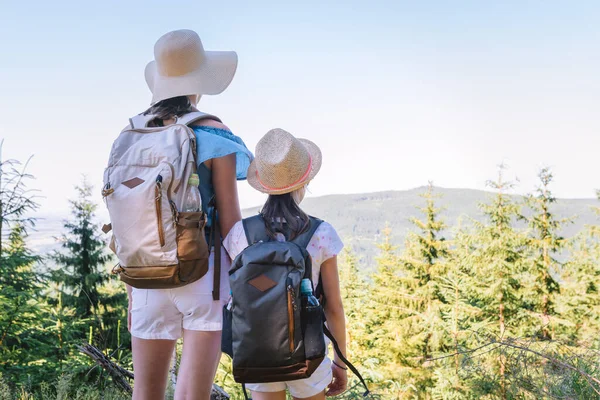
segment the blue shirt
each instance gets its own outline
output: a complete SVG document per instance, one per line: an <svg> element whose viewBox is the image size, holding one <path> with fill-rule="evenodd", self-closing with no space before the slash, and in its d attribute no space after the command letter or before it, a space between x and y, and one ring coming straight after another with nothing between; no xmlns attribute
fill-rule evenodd
<svg viewBox="0 0 600 400"><path fill-rule="evenodd" d="M247 176L247 171L250 164L253 159L253 154L249 151L241 138L224 129L206 126L195 126L193 129L196 135L198 164L197 168L200 182L199 188L202 200L202 208L208 217L205 232L207 236L207 242L210 243L209 238L212 223L211 219L213 208L208 206L215 193L212 181L212 172L203 163L208 160L225 156L236 153L236 176L237 180L245 180Z"/></svg>

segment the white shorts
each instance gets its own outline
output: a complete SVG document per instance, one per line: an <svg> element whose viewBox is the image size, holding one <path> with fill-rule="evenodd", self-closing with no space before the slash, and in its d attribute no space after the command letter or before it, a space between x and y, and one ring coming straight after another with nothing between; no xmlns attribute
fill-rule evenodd
<svg viewBox="0 0 600 400"><path fill-rule="evenodd" d="M262 383L252 384L246 384L247 389L256 392L279 392L288 389L291 396L298 398L307 398L323 392L332 381L331 361L327 356L309 378L299 380L283 382Z"/></svg>
<svg viewBox="0 0 600 400"><path fill-rule="evenodd" d="M221 260L221 280L220 301L213 301L212 297L214 266L212 254L209 260L209 269L206 275L200 279L188 285L172 289L140 289L132 288L131 327L131 335L138 338L147 339L166 339L175 340L182 337L182 329L201 331L218 331L222 329L222 309L228 300L230 291L229 287L228 274L230 266L230 260L223 249Z"/></svg>

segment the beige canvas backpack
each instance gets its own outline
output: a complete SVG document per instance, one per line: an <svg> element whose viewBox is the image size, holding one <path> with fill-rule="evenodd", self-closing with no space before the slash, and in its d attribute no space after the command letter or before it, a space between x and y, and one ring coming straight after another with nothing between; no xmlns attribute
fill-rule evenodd
<svg viewBox="0 0 600 400"><path fill-rule="evenodd" d="M196 172L196 137L190 125L204 119L220 120L217 117L199 112L193 112L180 117L175 124L161 127L147 127L155 116L141 114L129 120L131 125L123 130L113 144L107 168L104 173L104 185L102 193L109 212L111 224L107 231L112 229L111 247L119 260L113 272L119 274L121 280L136 288L174 288L194 282L206 274L208 269L209 249L204 233L207 216L202 212L180 213L187 190L198 190L187 185L191 174ZM219 271L215 271L215 286L219 285L218 279ZM219 293L217 286L213 291L213 297Z"/></svg>

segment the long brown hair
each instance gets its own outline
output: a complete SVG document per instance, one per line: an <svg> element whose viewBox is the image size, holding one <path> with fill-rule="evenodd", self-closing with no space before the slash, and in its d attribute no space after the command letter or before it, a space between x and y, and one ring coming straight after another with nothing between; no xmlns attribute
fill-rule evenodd
<svg viewBox="0 0 600 400"><path fill-rule="evenodd" d="M309 217L299 206L293 198L291 193L279 195L270 195L259 213L264 218L267 233L271 238L275 239L276 233L280 232L284 234L288 240L292 240L305 231L309 226L310 221Z"/></svg>
<svg viewBox="0 0 600 400"><path fill-rule="evenodd" d="M155 115L156 117L152 122L153 125L158 126L163 126L163 120L167 120L176 117L180 117L195 110L195 108L187 96L179 96L160 101L155 104L145 111L143 115Z"/></svg>

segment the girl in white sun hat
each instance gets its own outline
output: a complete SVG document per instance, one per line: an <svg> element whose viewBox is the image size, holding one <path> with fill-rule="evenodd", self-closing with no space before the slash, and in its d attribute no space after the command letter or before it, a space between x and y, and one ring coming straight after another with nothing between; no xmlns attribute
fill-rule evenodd
<svg viewBox="0 0 600 400"><path fill-rule="evenodd" d="M221 354L220 343L222 324L222 307L229 294L227 274L231 261L223 250L221 258L220 300L213 301L214 251L210 252L209 271L200 279L185 286L169 289L139 289L128 286L129 302L129 327L132 337L133 362L135 377L133 399L140 400L164 399L170 362L178 338L183 337L183 350L174 399L209 399L213 381ZM167 33L158 40L154 47L154 60L146 66L145 78L152 95L151 108L142 114L153 118L149 126L162 126L175 123L177 119L190 112L197 111L196 106L202 95L215 95L224 91L233 79L237 66L237 54L230 51L205 51L198 35L192 30L180 30ZM212 119L203 119L192 126L197 138L197 164L202 202L202 211L211 216L210 199L215 196L218 213L217 223L224 237L241 217L235 180L245 179L252 156L240 138L232 134L227 126ZM207 240L209 244L213 227L209 218L206 229Z"/></svg>
<svg viewBox="0 0 600 400"><path fill-rule="evenodd" d="M309 217L299 206L305 195L306 186L316 175L320 169L322 160L321 151L313 142L303 139L298 139L282 129L275 129L268 132L258 143L256 149L256 158L251 164L248 171L248 182L253 188L270 195L260 212L267 233L272 239L281 240L287 239L281 232L289 232L289 237L295 238L309 227ZM312 281L316 284L320 277L324 295L327 299L324 310L329 329L338 343L341 353L345 356L346 342L345 318L340 292L337 261L337 256L344 246L333 226L323 221L318 227L308 243L307 250L312 259ZM309 378L285 382L245 384L252 392L253 400L286 400L286 389L294 399L324 399L326 395L333 396L345 392L347 385L347 367L337 353L333 360L326 357ZM249 246L242 220L234 225L223 243L232 259ZM279 225L279 229L274 230L271 222L275 222L275 226ZM286 230L282 224L288 225Z"/></svg>

